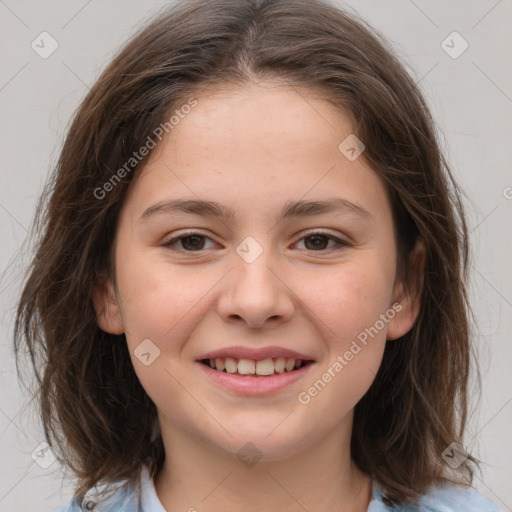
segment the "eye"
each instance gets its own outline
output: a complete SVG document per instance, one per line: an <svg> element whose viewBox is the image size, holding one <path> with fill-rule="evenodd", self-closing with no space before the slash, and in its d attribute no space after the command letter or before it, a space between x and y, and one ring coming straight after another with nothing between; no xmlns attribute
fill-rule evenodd
<svg viewBox="0 0 512 512"><path fill-rule="evenodd" d="M322 231L315 231L307 234L296 243L300 243L304 239L306 248L312 250L316 252L325 252L331 250L338 250L345 246L349 245L348 243ZM330 242L334 242L334 247L327 248L326 246Z"/></svg>
<svg viewBox="0 0 512 512"><path fill-rule="evenodd" d="M306 250L318 252L325 252L331 250L338 250L345 246L349 245L348 243L322 231L316 231L309 233L300 239L296 244L304 240ZM213 241L209 237L197 232L189 232L173 238L161 245L176 251L193 252L201 252L202 249L205 249L205 240ZM333 242L335 246L327 247L329 242ZM179 244L181 246L175 247Z"/></svg>
<svg viewBox="0 0 512 512"><path fill-rule="evenodd" d="M177 251L183 250L186 252L198 252L203 249L205 244L204 242L206 239L211 240L206 236L196 232L190 232L174 238L162 244L164 248L165 247L170 248ZM181 248L177 248L173 247L179 242L181 243Z"/></svg>

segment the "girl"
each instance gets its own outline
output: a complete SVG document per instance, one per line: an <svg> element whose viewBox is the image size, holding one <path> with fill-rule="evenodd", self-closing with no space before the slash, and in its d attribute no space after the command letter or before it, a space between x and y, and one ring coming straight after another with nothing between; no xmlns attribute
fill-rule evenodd
<svg viewBox="0 0 512 512"><path fill-rule="evenodd" d="M18 306L14 349L27 345L40 388L41 412L46 438L59 459L78 479L74 498L62 511L316 511L497 511L471 484L477 460L463 449L470 347L466 285L468 234L460 194L439 148L432 119L419 90L388 47L364 23L320 0L195 0L183 2L163 13L129 42L100 77L76 113L38 219L42 235Z"/></svg>

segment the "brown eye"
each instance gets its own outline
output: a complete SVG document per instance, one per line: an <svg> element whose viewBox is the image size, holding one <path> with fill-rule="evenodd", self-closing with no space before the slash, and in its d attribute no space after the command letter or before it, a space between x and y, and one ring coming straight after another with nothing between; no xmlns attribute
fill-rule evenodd
<svg viewBox="0 0 512 512"><path fill-rule="evenodd" d="M348 245L349 244L331 235L325 234L321 232L309 234L301 239L299 242L303 240L305 241L304 245L306 250L310 251L325 252L332 250L336 250ZM329 242L333 242L335 246L328 247Z"/></svg>
<svg viewBox="0 0 512 512"><path fill-rule="evenodd" d="M193 250L202 249L204 246L204 236L192 235L190 236L182 237L181 240L182 247L187 250Z"/></svg>
<svg viewBox="0 0 512 512"><path fill-rule="evenodd" d="M197 252L202 250L205 246L205 241L210 239L204 235L197 233L192 233L176 237L163 244L162 245L173 250L189 252Z"/></svg>
<svg viewBox="0 0 512 512"><path fill-rule="evenodd" d="M165 242L162 246L178 252L200 252L213 247L204 247L207 240L213 241L208 237L199 233L187 233ZM337 250L341 249L349 244L331 235L320 232L314 232L300 239L298 243L304 241L304 249L308 251L321 252L328 252L332 250ZM329 243L333 244L329 248Z"/></svg>
<svg viewBox="0 0 512 512"><path fill-rule="evenodd" d="M329 239L327 236L323 235L312 235L307 237L303 239L310 242L310 244L309 245L306 241L305 245L308 249L312 249L315 250L320 249L324 249L328 246Z"/></svg>

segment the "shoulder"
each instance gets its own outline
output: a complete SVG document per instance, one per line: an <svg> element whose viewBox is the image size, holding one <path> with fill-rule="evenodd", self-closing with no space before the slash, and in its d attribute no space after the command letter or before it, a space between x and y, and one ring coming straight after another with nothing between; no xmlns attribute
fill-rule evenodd
<svg viewBox="0 0 512 512"><path fill-rule="evenodd" d="M139 502L140 498L140 492L137 486L132 486L128 485L124 482L115 483L106 488L100 489L96 487L89 490L81 501L78 497L75 497L65 506L53 510L50 512L140 512Z"/></svg>
<svg viewBox="0 0 512 512"><path fill-rule="evenodd" d="M440 485L434 486L425 494L420 497L417 505L398 505L394 507L385 504L382 493L378 485L374 483L374 495L367 512L459 512L463 510L465 512L501 512L498 508L474 488L465 486L445 483Z"/></svg>
<svg viewBox="0 0 512 512"><path fill-rule="evenodd" d="M437 486L432 488L429 493L421 497L420 502L425 511L454 512L461 510L468 512L500 512L498 508L486 498L478 492L475 488L452 484L447 483L441 486Z"/></svg>

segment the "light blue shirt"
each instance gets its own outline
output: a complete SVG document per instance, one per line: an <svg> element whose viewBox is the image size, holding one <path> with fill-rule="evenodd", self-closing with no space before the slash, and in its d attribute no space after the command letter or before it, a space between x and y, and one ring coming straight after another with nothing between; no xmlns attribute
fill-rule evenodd
<svg viewBox="0 0 512 512"><path fill-rule="evenodd" d="M120 484L112 488L109 495L100 500L95 489L89 491L81 503L75 498L65 507L53 510L52 512L80 512L84 511L103 512L166 512L158 498L153 482L147 467L143 464L137 486L131 487ZM382 500L383 496L380 488L374 480L373 484L372 497L367 512L500 512L498 508L473 488L469 488L448 484L432 488L428 494L421 496L418 507L402 505L394 508L387 505ZM186 512L195 512L195 507L191 506Z"/></svg>

